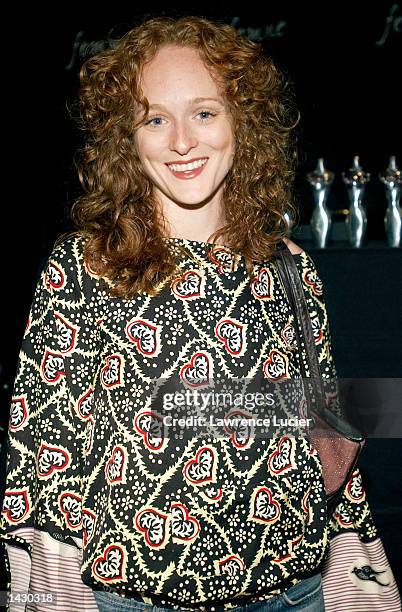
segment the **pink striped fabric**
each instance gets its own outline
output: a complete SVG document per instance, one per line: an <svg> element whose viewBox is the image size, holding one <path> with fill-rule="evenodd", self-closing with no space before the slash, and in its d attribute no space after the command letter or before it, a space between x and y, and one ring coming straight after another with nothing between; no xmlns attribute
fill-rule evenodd
<svg viewBox="0 0 402 612"><path fill-rule="evenodd" d="M28 591L30 576L30 568L31 564L28 553L14 546L6 545L12 576L12 592L17 593L25 593Z"/></svg>
<svg viewBox="0 0 402 612"><path fill-rule="evenodd" d="M400 599L397 586L387 559L380 538L367 544L360 541L358 535L353 532L338 534L331 540L329 556L323 570L323 587L326 612L401 612ZM375 580L367 580L357 577L362 567L370 567Z"/></svg>
<svg viewBox="0 0 402 612"><path fill-rule="evenodd" d="M29 585L29 592L42 594L51 593L55 595L56 601L50 605L45 603L28 603L25 609L28 612L99 612L91 589L82 582L80 572L80 552L76 547L59 542L52 538L48 533L30 528L22 528L14 531L12 535L17 535L32 544L32 565L27 552L6 542L12 578L11 589L12 593L26 593ZM24 606L10 604L10 612L22 612Z"/></svg>
<svg viewBox="0 0 402 612"><path fill-rule="evenodd" d="M350 532L337 535L331 541L330 555L323 570L323 587L326 612L401 612L400 600L397 587L380 539L370 543L362 543L356 533ZM30 593L55 593L56 601L51 606L38 603L26 605L26 612L99 612L91 589L82 582L80 572L80 551L74 546L58 542L44 532L30 528L21 528L12 533L33 544L32 566L27 552L8 543L7 548L11 571L13 592L26 592L29 586ZM354 570L368 565L377 572L378 580L388 586L382 586L373 581L365 581L358 578ZM20 606L10 606L10 612L21 612L24 608Z"/></svg>

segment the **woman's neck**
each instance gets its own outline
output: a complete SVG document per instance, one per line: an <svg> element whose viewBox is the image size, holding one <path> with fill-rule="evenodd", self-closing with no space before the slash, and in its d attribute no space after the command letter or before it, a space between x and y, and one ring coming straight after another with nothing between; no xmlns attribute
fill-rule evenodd
<svg viewBox="0 0 402 612"><path fill-rule="evenodd" d="M222 209L210 202L201 207L183 207L171 202L170 204L163 206L163 212L167 227L166 231L168 236L174 238L180 238L197 241L208 242L211 235L221 228L225 225L225 217ZM221 244L225 242L225 237L221 236L217 239Z"/></svg>

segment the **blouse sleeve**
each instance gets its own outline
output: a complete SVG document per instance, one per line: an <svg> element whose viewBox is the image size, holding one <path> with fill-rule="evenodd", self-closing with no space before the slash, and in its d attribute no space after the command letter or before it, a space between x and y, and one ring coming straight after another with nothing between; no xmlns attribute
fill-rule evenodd
<svg viewBox="0 0 402 612"><path fill-rule="evenodd" d="M357 465L344 487L337 504L328 517L328 525L329 545L322 569L323 591L326 610L366 609L371 610L401 610L400 599L397 586L381 539L377 530L366 494L365 482ZM349 422L353 416L348 405L349 391L353 389L353 381L338 379L331 348L331 336L325 298L325 289L312 259L307 253L303 252L300 256L300 270L313 328L318 354L320 369L328 408ZM366 588L369 573L373 572L373 568L381 568L381 579L371 581L372 589ZM379 585L385 582L386 590Z"/></svg>
<svg viewBox="0 0 402 612"><path fill-rule="evenodd" d="M328 315L326 302L325 289L314 262L309 254L304 251L296 256L296 263L301 277L304 293L309 311L313 334L317 351L320 372L326 399L327 408L341 416L343 409L340 400L340 395L337 377L337 371L332 352L332 346L331 329Z"/></svg>
<svg viewBox="0 0 402 612"><path fill-rule="evenodd" d="M98 365L99 348L98 323L100 318L97 280L83 261L82 244L80 237L70 237L55 248L43 269L36 287L20 352L11 405L6 457L6 486L0 522L0 553L9 588L13 594L8 603L13 611L13 598L21 606L29 593L39 594L39 601L56 609L75 610L74 600L78 598L77 610L97 610L89 595L83 592L79 573L82 536L81 488L84 459L92 424L93 382ZM40 603L32 609L42 610Z"/></svg>
<svg viewBox="0 0 402 612"><path fill-rule="evenodd" d="M324 287L311 256L304 252L300 255L300 270L305 294L312 323L315 340L317 346L321 377L323 381L327 407L348 420L347 393L347 387L343 388L337 378L337 373L332 354L330 326L327 312ZM340 500L329 519L330 537L349 531L355 532L360 540L365 541L373 540L378 536L367 500L364 485L360 471L357 466L344 488Z"/></svg>

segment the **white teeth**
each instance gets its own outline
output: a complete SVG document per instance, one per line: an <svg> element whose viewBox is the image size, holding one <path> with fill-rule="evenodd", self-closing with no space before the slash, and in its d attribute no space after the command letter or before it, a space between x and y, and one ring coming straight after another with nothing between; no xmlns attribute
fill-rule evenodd
<svg viewBox="0 0 402 612"><path fill-rule="evenodd" d="M187 164L174 164L168 165L169 169L170 169L176 172L182 172L186 171L193 170L202 166L207 162L207 158L202 160L198 160L194 162Z"/></svg>

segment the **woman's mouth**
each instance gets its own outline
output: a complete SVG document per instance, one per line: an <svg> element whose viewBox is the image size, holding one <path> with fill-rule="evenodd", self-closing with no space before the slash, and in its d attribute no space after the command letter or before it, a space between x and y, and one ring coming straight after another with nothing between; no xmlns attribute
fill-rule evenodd
<svg viewBox="0 0 402 612"><path fill-rule="evenodd" d="M200 175L209 159L207 158L202 158L194 161L190 163L186 163L166 164L169 169L174 176L179 179L184 180L188 180L196 177Z"/></svg>

